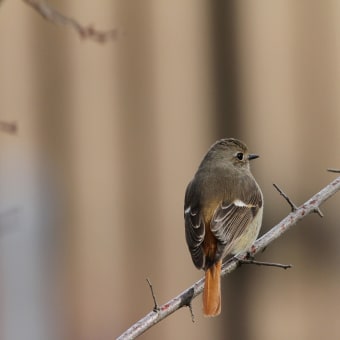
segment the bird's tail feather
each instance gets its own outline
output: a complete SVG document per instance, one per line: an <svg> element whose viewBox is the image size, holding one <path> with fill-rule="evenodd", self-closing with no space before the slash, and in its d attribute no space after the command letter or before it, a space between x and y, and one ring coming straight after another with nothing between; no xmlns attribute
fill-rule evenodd
<svg viewBox="0 0 340 340"><path fill-rule="evenodd" d="M220 314L221 310L221 290L220 283L221 279L220 277L221 271L222 261L219 261L213 265L208 269L206 270L205 275L205 282L203 294L203 312L205 316L210 317L216 316Z"/></svg>

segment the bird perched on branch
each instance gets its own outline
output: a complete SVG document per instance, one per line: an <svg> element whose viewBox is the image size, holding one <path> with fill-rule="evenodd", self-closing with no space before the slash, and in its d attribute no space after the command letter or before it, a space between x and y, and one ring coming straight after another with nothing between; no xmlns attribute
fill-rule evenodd
<svg viewBox="0 0 340 340"><path fill-rule="evenodd" d="M242 142L233 138L228 138L220 140L213 144L203 159L194 177L186 188L184 211L186 240L194 265L199 269L205 269L205 282L203 296L203 313L207 316L218 316L221 311L221 299L220 278L222 262L227 255L249 250L259 233L262 221L263 207L263 195L258 185L250 171L250 161L260 156L248 153L247 146Z"/></svg>

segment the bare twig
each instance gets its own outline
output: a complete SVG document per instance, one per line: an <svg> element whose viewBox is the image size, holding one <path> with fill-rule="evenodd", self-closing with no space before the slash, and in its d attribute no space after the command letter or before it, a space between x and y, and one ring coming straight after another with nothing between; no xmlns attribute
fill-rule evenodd
<svg viewBox="0 0 340 340"><path fill-rule="evenodd" d="M72 27L79 35L82 39L91 39L97 42L102 43L106 42L110 40L116 40L118 36L118 29L113 29L106 31L101 31L96 29L90 25L86 26L82 25L74 19L66 16L62 14L53 8L48 4L44 2L37 0L22 0L27 4L36 10L43 18L56 24L64 25Z"/></svg>
<svg viewBox="0 0 340 340"><path fill-rule="evenodd" d="M297 207L287 195L274 183L273 185L278 192L279 192L281 196L283 196L288 203L291 207L291 211L293 212L297 210Z"/></svg>
<svg viewBox="0 0 340 340"><path fill-rule="evenodd" d="M292 268L292 265L290 264L282 264L278 263L268 262L257 261L253 259L242 259L238 261L240 262L238 263L243 264L252 264L261 266L265 266L276 267L281 268L286 270L287 269Z"/></svg>
<svg viewBox="0 0 340 340"><path fill-rule="evenodd" d="M327 170L327 171L335 173L340 173L340 169L336 169L330 168L328 169Z"/></svg>
<svg viewBox="0 0 340 340"><path fill-rule="evenodd" d="M195 322L195 318L191 302L188 304L188 307L191 315L191 319L193 323Z"/></svg>
<svg viewBox="0 0 340 340"><path fill-rule="evenodd" d="M154 307L153 311L157 311L156 312L160 309L159 308L154 292L153 287L149 279L147 278L146 280L149 286L152 296L154 303Z"/></svg>
<svg viewBox="0 0 340 340"><path fill-rule="evenodd" d="M0 121L0 130L7 133L12 134L13 134L17 133L18 127L17 129L17 124L14 122L10 122Z"/></svg>
<svg viewBox="0 0 340 340"><path fill-rule="evenodd" d="M236 269L239 265L240 259L246 258L249 252L252 257L261 251L306 216L316 211L320 205L340 190L340 176L329 184L298 208L297 208L254 243L250 251L239 254L225 263L222 268L222 277ZM182 307L191 305L191 301L198 295L202 293L204 285L204 278L202 278L178 295L159 307L159 311L152 311L138 321L116 339L119 340L134 339L143 333L155 324L159 322Z"/></svg>
<svg viewBox="0 0 340 340"><path fill-rule="evenodd" d="M293 212L297 210L297 207L289 197L274 183L273 185L278 192L279 192L281 196L283 196L288 203L291 207L291 211ZM319 207L316 207L314 210L314 212L318 214L321 218L324 216Z"/></svg>

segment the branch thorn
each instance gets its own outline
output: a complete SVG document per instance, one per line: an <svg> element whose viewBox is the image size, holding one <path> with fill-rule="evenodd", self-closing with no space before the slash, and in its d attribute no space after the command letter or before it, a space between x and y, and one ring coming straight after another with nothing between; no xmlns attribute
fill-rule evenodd
<svg viewBox="0 0 340 340"><path fill-rule="evenodd" d="M336 169L330 168L328 169L327 170L327 171L335 173L340 173L340 169Z"/></svg>
<svg viewBox="0 0 340 340"><path fill-rule="evenodd" d="M188 306L191 316L192 323L195 323L195 317L193 311L192 304L191 301L188 305Z"/></svg>
<svg viewBox="0 0 340 340"><path fill-rule="evenodd" d="M324 215L320 209L320 207L319 209L318 207L314 209L315 214L316 213L322 218Z"/></svg>
<svg viewBox="0 0 340 340"><path fill-rule="evenodd" d="M292 265L290 264L283 264L271 262L267 262L257 261L253 259L241 259L239 260L240 264L253 264L261 266L268 266L281 268L286 270L287 269L292 268Z"/></svg>
<svg viewBox="0 0 340 340"><path fill-rule="evenodd" d="M294 212L298 209L298 208L286 194L274 183L273 185L278 192L279 192L281 196L283 196L290 206L291 207L291 211Z"/></svg>
<svg viewBox="0 0 340 340"><path fill-rule="evenodd" d="M154 312L158 312L160 309L157 302L154 292L153 287L149 279L150 278L146 278L146 280L149 286L151 293L154 303L154 307L153 310Z"/></svg>

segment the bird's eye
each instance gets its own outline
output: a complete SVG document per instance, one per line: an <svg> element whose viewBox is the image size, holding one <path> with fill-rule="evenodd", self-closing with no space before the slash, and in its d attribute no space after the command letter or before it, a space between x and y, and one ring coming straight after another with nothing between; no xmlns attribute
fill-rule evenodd
<svg viewBox="0 0 340 340"><path fill-rule="evenodd" d="M244 154L240 152L236 154L236 156L239 160L243 160Z"/></svg>

